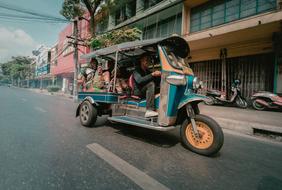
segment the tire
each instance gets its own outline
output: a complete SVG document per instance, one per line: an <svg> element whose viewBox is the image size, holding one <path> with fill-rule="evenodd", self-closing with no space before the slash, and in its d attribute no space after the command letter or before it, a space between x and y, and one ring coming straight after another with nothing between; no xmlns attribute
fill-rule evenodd
<svg viewBox="0 0 282 190"><path fill-rule="evenodd" d="M252 105L255 110L257 110L262 111L266 109L266 107L262 105L261 105L255 101L258 99L254 99L253 101L252 99Z"/></svg>
<svg viewBox="0 0 282 190"><path fill-rule="evenodd" d="M79 113L80 121L83 126L87 127L91 127L96 122L97 118L97 108L92 105L89 101L84 101L80 106Z"/></svg>
<svg viewBox="0 0 282 190"><path fill-rule="evenodd" d="M238 107L241 108L245 109L249 106L248 105L247 101L243 98L239 96L237 97L236 98L235 102Z"/></svg>
<svg viewBox="0 0 282 190"><path fill-rule="evenodd" d="M215 103L215 101L213 97L209 97L208 95L207 100L206 100L203 102L207 105L214 105Z"/></svg>
<svg viewBox="0 0 282 190"><path fill-rule="evenodd" d="M201 155L207 156L211 156L215 154L220 150L222 146L224 141L224 137L223 132L221 128L217 122L211 118L207 116L199 114L200 115L196 115L195 120L196 123L201 136L198 140L193 131L192 125L189 118L183 121L181 128L180 133L182 144L188 149L192 151Z"/></svg>

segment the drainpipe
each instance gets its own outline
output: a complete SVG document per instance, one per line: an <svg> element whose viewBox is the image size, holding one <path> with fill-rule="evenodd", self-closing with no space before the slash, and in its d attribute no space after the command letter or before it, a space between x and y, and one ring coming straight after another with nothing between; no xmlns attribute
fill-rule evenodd
<svg viewBox="0 0 282 190"><path fill-rule="evenodd" d="M225 96L228 94L227 91L226 85L227 81L226 80L226 64L227 50L226 48L222 48L221 50L220 48L220 56L222 63L222 70L221 74L222 72L221 83L221 91L224 92Z"/></svg>
<svg viewBox="0 0 282 190"><path fill-rule="evenodd" d="M274 93L277 93L277 89L278 77L279 74L278 67L280 60L280 54L282 54L282 45L281 47L282 39L282 32L275 32L276 33L273 33L272 39L273 47L275 55L274 71L274 75L273 90ZM282 31L282 24L281 26L281 31Z"/></svg>
<svg viewBox="0 0 282 190"><path fill-rule="evenodd" d="M278 73L278 65L279 55L276 51L275 55L275 59L274 70L274 77L273 92L276 93L277 93L277 87Z"/></svg>

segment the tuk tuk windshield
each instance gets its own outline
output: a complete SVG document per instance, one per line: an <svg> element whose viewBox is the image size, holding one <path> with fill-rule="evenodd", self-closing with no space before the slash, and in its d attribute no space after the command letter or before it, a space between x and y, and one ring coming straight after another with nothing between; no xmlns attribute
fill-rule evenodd
<svg viewBox="0 0 282 190"><path fill-rule="evenodd" d="M167 48L165 48L167 55L167 57L169 61L169 63L173 68L181 70L185 67L189 67L188 64L186 64L184 59L176 55L171 49Z"/></svg>

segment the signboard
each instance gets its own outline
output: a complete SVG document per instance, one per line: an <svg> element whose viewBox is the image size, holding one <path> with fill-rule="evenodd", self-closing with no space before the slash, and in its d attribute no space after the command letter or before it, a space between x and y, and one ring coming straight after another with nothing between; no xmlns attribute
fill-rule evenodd
<svg viewBox="0 0 282 190"><path fill-rule="evenodd" d="M45 64L47 65L44 65L40 67L39 66L36 70L36 76L39 76L44 75L50 73L50 64Z"/></svg>

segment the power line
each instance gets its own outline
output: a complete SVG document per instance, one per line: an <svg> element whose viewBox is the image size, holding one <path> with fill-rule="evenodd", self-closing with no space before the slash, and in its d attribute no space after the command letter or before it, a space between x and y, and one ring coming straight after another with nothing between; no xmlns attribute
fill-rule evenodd
<svg viewBox="0 0 282 190"><path fill-rule="evenodd" d="M63 22L64 22L66 21L61 21L54 19L50 18L46 18L31 16L24 16L24 15L22 16L14 14L4 13L0 13L0 16L4 18L5 17L9 18L13 18L28 19L33 19L47 21Z"/></svg>
<svg viewBox="0 0 282 190"><path fill-rule="evenodd" d="M17 17L4 16L0 15L0 19L8 21L25 21L30 22L30 21L34 22L49 23L65 23L65 22L50 20L44 20L35 18L31 18Z"/></svg>
<svg viewBox="0 0 282 190"><path fill-rule="evenodd" d="M14 11L22 13L31 15L47 19L53 19L55 20L67 22L68 20L61 18L50 15L40 13L30 10L25 9L15 6L14 6L0 2L1 4L0 3L0 8L6 9L12 11Z"/></svg>
<svg viewBox="0 0 282 190"><path fill-rule="evenodd" d="M46 20L30 19L21 18L17 18L2 16L0 16L0 18L1 20L10 22L11 21L16 21L31 22L35 22L46 23L55 24L64 23L62 22L55 21L49 20L50 21Z"/></svg>

